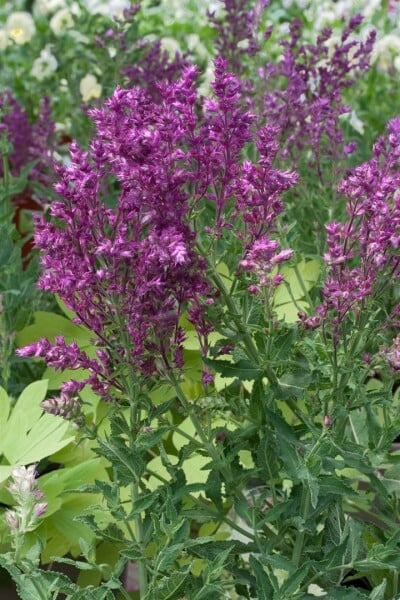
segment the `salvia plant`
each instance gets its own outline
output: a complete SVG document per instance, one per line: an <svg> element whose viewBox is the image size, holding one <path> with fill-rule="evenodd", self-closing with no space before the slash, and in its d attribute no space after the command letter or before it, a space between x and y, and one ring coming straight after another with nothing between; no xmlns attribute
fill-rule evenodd
<svg viewBox="0 0 400 600"><path fill-rule="evenodd" d="M88 144L71 143L69 158L54 166L56 183L51 201L35 217L34 240L40 256L39 290L56 301L64 316L39 310L14 331L20 364L47 365L43 380L29 385L16 401L1 390L0 401L3 408L0 474L5 485L0 493L5 508L0 564L14 578L21 600L139 598L143 600L310 599L314 597L385 600L399 597L399 458L396 442L399 433L400 305L398 280L400 235L400 118L393 115L361 164L354 163L355 141L347 138L341 115L350 112L344 93L368 67L374 34L359 42L352 37L362 18L353 16L336 43L325 29L314 44L302 43L300 22L293 22L283 40L282 60L257 69L272 31L260 37L265 2L224 1L224 22L210 10L210 21L219 35L209 94L198 93L200 70L181 55L162 66L162 46L157 42L124 73L134 87L118 86L109 98L88 110L93 134ZM3 142L3 182L18 148L13 119ZM142 47L117 24L107 36L127 52ZM21 180L47 185L35 174L43 151L29 156ZM77 531L76 542L60 543L60 531ZM25 119L13 99L10 113ZM20 433L21 448L12 437L13 428ZM248 42L237 49L235 35ZM63 573L64 566L74 569L77 576Z"/></svg>

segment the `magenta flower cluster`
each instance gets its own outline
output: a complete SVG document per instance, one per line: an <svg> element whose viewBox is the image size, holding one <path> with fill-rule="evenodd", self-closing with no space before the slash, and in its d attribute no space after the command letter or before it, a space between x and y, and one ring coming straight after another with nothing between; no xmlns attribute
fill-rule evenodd
<svg viewBox="0 0 400 600"><path fill-rule="evenodd" d="M40 183L44 187L48 188L52 186L54 181L52 168L53 164L53 155L55 147L54 133L55 129L55 124L51 117L51 113L49 100L45 98L42 103L37 118L31 123L26 112L9 92L4 92L0 97L0 108L1 112L0 125L0 135L4 133L12 147L8 157L10 172L17 178L21 171L30 161L36 161L29 174L29 179ZM24 203L24 193L15 199L16 205ZM0 177L3 177L3 164L0 160Z"/></svg>
<svg viewBox="0 0 400 600"><path fill-rule="evenodd" d="M90 358L74 344L68 344L60 337L53 343L43 340L19 350L21 356L40 356L57 369L87 368L91 376L84 382L65 382L62 393L73 395L86 383L106 398L111 384L123 388L118 376L118 365L128 365L146 375L183 365L182 346L184 334L179 325L180 316L186 311L201 337L210 333L204 318L205 307L214 301L214 292L206 275L206 260L198 251L199 240L215 239L236 224L243 247L242 267L259 275L261 262L263 273L291 255L289 249L279 253L277 242L267 239L274 231L274 220L282 210L281 193L296 182L297 175L278 171L271 166L277 150L274 128L252 132L256 117L241 107L241 85L238 78L226 71L226 62L219 58L215 64L214 96L199 106L195 85L197 70L192 67L187 68L178 82L160 84L160 101L155 102L149 93L139 88L125 90L118 88L104 106L90 112L97 131L87 153L72 143L70 165L57 167L60 182L55 187L62 200L53 202L50 209L52 219L37 218L35 241L41 252L42 273L39 284L42 289L58 294L77 316L75 320L89 328L96 335L97 358ZM242 158L242 149L254 139L261 156L256 164ZM202 217L208 223L197 229Z"/></svg>
<svg viewBox="0 0 400 600"><path fill-rule="evenodd" d="M254 56L259 52L260 48L259 30L264 11L269 4L269 0L256 0L256 2L249 2L249 0L222 0L223 8L223 19L216 17L215 12L208 11L208 17L210 22L215 29L216 33L214 43L217 53L227 61L228 68L238 74L242 74L244 70L243 59L247 56Z"/></svg>
<svg viewBox="0 0 400 600"><path fill-rule="evenodd" d="M343 30L341 39L331 50L330 45L332 32L328 27L319 36L315 44L308 44L301 41L303 24L298 18L290 24L289 38L280 42L283 49L282 60L269 63L258 72L268 92L265 96L263 110L266 118L279 126L281 133L281 157L291 159L291 164L298 165L300 157L308 156L307 161L322 174L322 156L328 156L332 159L340 158L341 152L349 154L356 148L354 142L345 146L339 118L352 109L343 103L342 91L352 85L357 77L369 67L369 62L375 38L375 32L371 31L366 40L361 42L357 41L351 37L363 19L360 15L355 15Z"/></svg>
<svg viewBox="0 0 400 600"><path fill-rule="evenodd" d="M346 207L349 218L345 223L333 222L326 226L327 236L327 249L324 258L328 270L323 292L324 301L317 309L318 315L310 318L300 315L306 326L315 328L328 320L336 333L349 316L357 316L362 309L367 298L380 291L377 287L395 280L400 274L398 250L400 246L400 173L399 169L400 155L400 117L389 121L387 128L388 133L377 140L373 149L373 158L350 171L337 188L347 199Z"/></svg>

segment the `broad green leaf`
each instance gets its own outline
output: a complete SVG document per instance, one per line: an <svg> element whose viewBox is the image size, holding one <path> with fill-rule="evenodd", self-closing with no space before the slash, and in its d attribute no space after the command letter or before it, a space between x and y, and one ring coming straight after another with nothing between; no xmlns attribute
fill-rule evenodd
<svg viewBox="0 0 400 600"><path fill-rule="evenodd" d="M91 339L95 337L94 333L82 326L74 324L64 316L49 312L43 311L38 311L34 313L34 323L17 333L16 342L17 346L23 346L35 342L40 338L45 337L51 341L56 336L64 336L66 342L69 343L76 341L80 347L86 349L92 346Z"/></svg>
<svg viewBox="0 0 400 600"><path fill-rule="evenodd" d="M17 465L34 463L56 452L67 445L75 439L70 424L60 417L56 417L43 412L38 404L46 397L47 387L47 380L42 380L28 385L18 399L12 411L0 437L0 451L11 464Z"/></svg>
<svg viewBox="0 0 400 600"><path fill-rule="evenodd" d="M55 390L59 390L62 384L67 381L71 379L75 380L80 381L87 378L90 374L88 370L82 369L75 369L77 370L67 369L62 371L54 369L53 367L47 367L44 372L43 377L48 380L48 385L49 389Z"/></svg>
<svg viewBox="0 0 400 600"><path fill-rule="evenodd" d="M251 452L248 450L240 450L238 453L239 461L241 465L245 468L250 469L255 468L255 465L252 456Z"/></svg>
<svg viewBox="0 0 400 600"><path fill-rule="evenodd" d="M182 466L182 468L185 474L186 481L188 485L195 484L204 484L207 480L209 471L203 469L210 461L211 458L195 454L185 460ZM147 482L148 488L153 491L159 486L171 481L171 476L168 470L162 462L161 457L156 457L150 461L147 466L150 472L150 476ZM168 455L168 459L172 465L176 465L178 462L178 458L173 455ZM200 492L194 492L193 490L192 495L199 495Z"/></svg>
<svg viewBox="0 0 400 600"><path fill-rule="evenodd" d="M11 469L14 467L10 466L0 465L0 485L8 479L11 473Z"/></svg>
<svg viewBox="0 0 400 600"><path fill-rule="evenodd" d="M108 476L101 459L96 458L72 467L58 469L39 478L39 486L42 490L45 498L48 503L48 508L42 523L38 531L46 541L42 559L46 563L54 556L64 556L69 553L77 557L81 552L82 538L89 544L93 543L95 534L88 525L77 520L79 516L87 514L94 515L99 523L109 523L112 519L111 515L107 512L92 507L102 505L102 498L100 494L69 492L86 484L94 483L95 479L107 481Z"/></svg>
<svg viewBox="0 0 400 600"><path fill-rule="evenodd" d="M291 302L282 304L276 307L274 307L274 311L278 319L284 321L289 324L296 323L299 319L298 312L307 312L309 305L308 303L302 300L297 300L296 303Z"/></svg>
<svg viewBox="0 0 400 600"><path fill-rule="evenodd" d="M274 309L278 318L283 320L288 323L295 323L298 319L298 311L306 312L309 307L308 303L304 300L305 294L318 282L320 271L320 260L306 261L302 260L294 267L283 266L279 271L285 278L284 282L278 287L274 295Z"/></svg>
<svg viewBox="0 0 400 600"><path fill-rule="evenodd" d="M278 287L274 295L274 305L275 307L292 302L292 296L296 301L304 298L304 293L303 286L306 291L308 291L313 288L318 281L320 273L320 261L316 259L309 261L302 260L296 265L300 280L300 282L294 267L284 266L280 269L280 273L285 277L284 283Z"/></svg>
<svg viewBox="0 0 400 600"><path fill-rule="evenodd" d="M10 408L10 401L8 397L7 393L4 388L0 387L0 432L5 432L5 425L8 419Z"/></svg>
<svg viewBox="0 0 400 600"><path fill-rule="evenodd" d="M186 331L186 337L183 343L183 347L187 350L196 351L200 351L200 346L196 332L194 330ZM212 332L208 335L208 339L212 347L219 339L223 339L222 335L216 332Z"/></svg>

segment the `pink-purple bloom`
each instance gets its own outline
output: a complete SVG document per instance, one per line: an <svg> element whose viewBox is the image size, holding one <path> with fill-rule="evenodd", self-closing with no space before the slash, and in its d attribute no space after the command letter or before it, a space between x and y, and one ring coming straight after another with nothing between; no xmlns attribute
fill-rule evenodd
<svg viewBox="0 0 400 600"><path fill-rule="evenodd" d="M76 315L75 322L83 324L93 332L98 351L92 359L74 343L68 345L60 336L52 343L43 339L18 351L21 356L40 356L50 365L61 370L84 368L91 374L84 382L64 382L62 394L76 394L86 382L103 397L108 397L111 385L121 390L125 387L118 378L118 365L129 365L138 372L150 376L164 369L183 368L182 344L184 336L178 321L186 310L198 333L202 350L206 353L210 325L203 313L213 301L214 292L206 276L206 260L198 251L198 241L217 238L236 224L242 245L242 268L246 263L254 283L263 286L273 266L291 257L291 249L280 249L275 239L275 219L283 209L281 193L296 183L297 174L279 171L271 166L277 151L275 139L276 129L265 127L254 133L255 116L242 106L240 80L226 70L226 61L218 58L215 64L214 96L205 100L201 111L195 87L197 72L194 67L186 68L179 82L159 84L160 100L155 101L143 88L117 89L103 107L91 110L90 115L96 127L96 133L86 153L75 142L71 146L71 164L57 166L59 182L55 188L62 199L52 202L50 210L51 219L37 218L35 241L41 252L42 273L39 284L42 289L58 294ZM254 141L259 152L259 159L253 163L242 158L242 150L249 141ZM193 227L193 211L206 215L207 225Z"/></svg>
<svg viewBox="0 0 400 600"><path fill-rule="evenodd" d="M389 121L387 128L387 135L379 138L374 145L372 159L351 170L337 188L347 199L346 207L349 218L344 223L332 222L326 226L327 236L327 250L323 257L327 267L327 275L323 289L323 302L317 309L318 315L308 318L303 315L299 316L305 325L312 328L327 322L331 324L334 334L334 338L338 336L341 325L350 317L357 317L368 298L376 293L383 277L390 281L399 276L399 263L398 250L400 238L400 173L399 169L400 149L400 117ZM396 345L387 358L392 366L396 363L397 349Z"/></svg>
<svg viewBox="0 0 400 600"><path fill-rule="evenodd" d="M264 108L265 117L279 126L281 143L280 154L282 158L291 158L291 165L298 165L303 161L317 169L318 174L322 177L322 158L327 155L331 161L340 158L342 151L347 155L356 149L353 141L344 146L344 138L339 118L350 111L350 107L344 104L342 96L344 90L353 84L356 78L368 68L376 32L371 32L365 41L357 41L351 37L363 18L359 15L355 15L343 30L341 39L331 50L329 44L333 32L327 28L319 35L315 44L303 43L301 39L303 24L298 18L290 24L289 38L281 41L283 52L282 60L269 63L258 72L266 88Z"/></svg>
<svg viewBox="0 0 400 600"><path fill-rule="evenodd" d="M12 496L15 502L13 509L6 511L5 518L12 534L19 536L35 529L38 525L38 521L44 514L47 508L47 502L43 501L43 493L37 486L37 480L38 474L36 470L36 465L31 465L27 467L23 466L14 467L11 471L12 482L9 484L8 489Z"/></svg>

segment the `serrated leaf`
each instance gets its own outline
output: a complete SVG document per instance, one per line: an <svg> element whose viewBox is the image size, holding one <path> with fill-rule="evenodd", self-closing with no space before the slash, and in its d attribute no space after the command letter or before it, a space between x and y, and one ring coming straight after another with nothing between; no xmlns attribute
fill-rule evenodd
<svg viewBox="0 0 400 600"><path fill-rule="evenodd" d="M250 566L253 570L256 579L257 589L258 598L272 599L274 596L274 589L272 585L269 577L263 566L259 560L252 554L249 558L249 562Z"/></svg>
<svg viewBox="0 0 400 600"><path fill-rule="evenodd" d="M134 502L131 513L129 515L130 520L134 518L142 512L150 508L158 501L159 495L157 491L151 493L143 494Z"/></svg>
<svg viewBox="0 0 400 600"><path fill-rule="evenodd" d="M190 565L188 565L178 571L173 572L171 576L162 578L157 584L157 600L177 600L181 598L185 587L185 584L190 576Z"/></svg>
<svg viewBox="0 0 400 600"><path fill-rule="evenodd" d="M307 561L300 567L294 572L290 574L289 578L287 579L279 590L276 594L276 600L286 600L292 596L298 589L301 584L305 578L309 570L311 565L310 561Z"/></svg>

